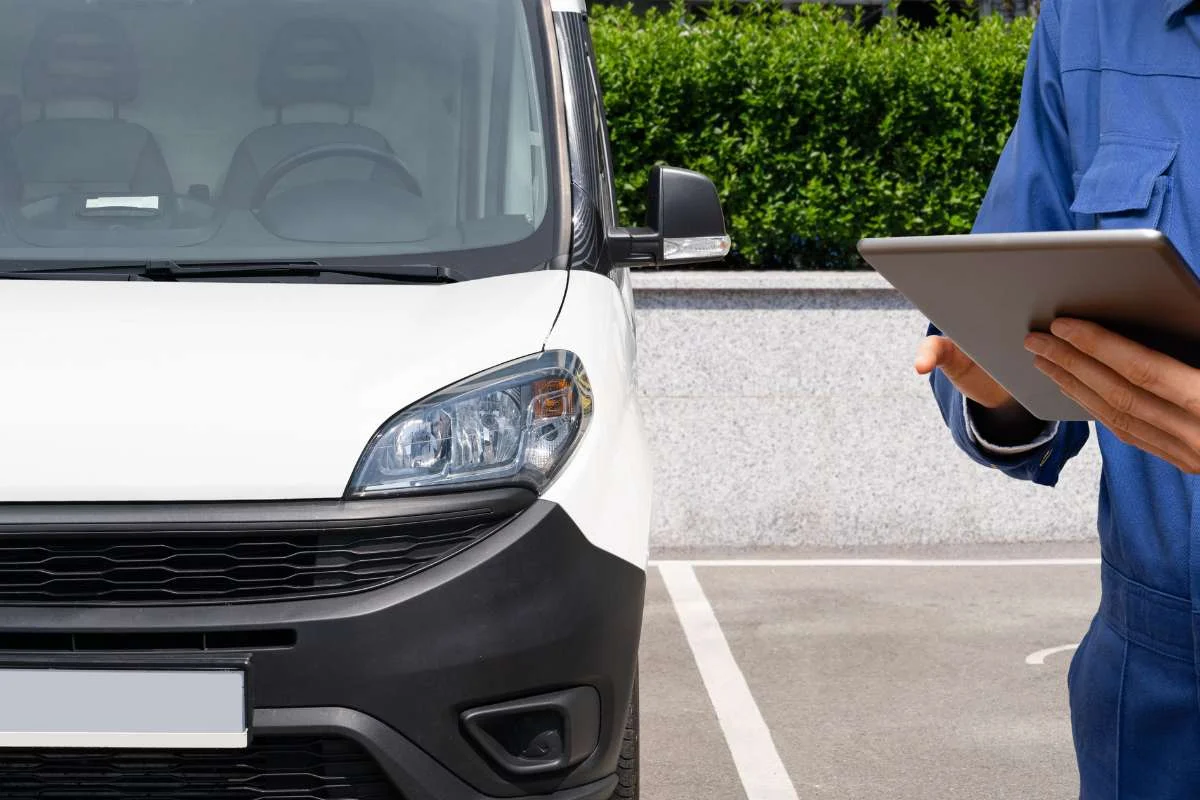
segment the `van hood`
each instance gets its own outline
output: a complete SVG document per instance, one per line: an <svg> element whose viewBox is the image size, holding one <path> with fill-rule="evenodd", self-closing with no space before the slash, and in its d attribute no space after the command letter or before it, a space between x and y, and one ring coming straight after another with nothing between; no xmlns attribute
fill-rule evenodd
<svg viewBox="0 0 1200 800"><path fill-rule="evenodd" d="M202 501L340 498L369 439L390 416L437 390L496 365L540 351L561 306L567 280L565 271L545 271L445 285L46 281L0 281L0 502Z"/></svg>

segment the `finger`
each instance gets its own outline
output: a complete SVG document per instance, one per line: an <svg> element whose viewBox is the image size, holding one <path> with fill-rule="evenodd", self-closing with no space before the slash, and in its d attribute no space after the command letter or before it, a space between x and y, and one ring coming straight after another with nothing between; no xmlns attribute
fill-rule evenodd
<svg viewBox="0 0 1200 800"><path fill-rule="evenodd" d="M1105 408L1103 403L1096 395L1085 396L1086 390L1073 398L1124 443L1173 465L1184 472L1193 473L1200 471L1200 464L1190 452L1176 443L1164 443L1158 434L1148 440L1144 439L1126 429L1121 428L1111 421L1109 409ZM1072 396L1070 391L1064 391L1068 396ZM1163 442L1156 445L1155 441Z"/></svg>
<svg viewBox="0 0 1200 800"><path fill-rule="evenodd" d="M920 374L927 374L937 367L941 367L946 372L946 366L955 360L958 350L951 340L942 336L928 336L922 342L919 348L915 367Z"/></svg>
<svg viewBox="0 0 1200 800"><path fill-rule="evenodd" d="M927 373L936 367L941 369L944 374L953 381L960 380L976 367L975 363L968 357L948 338L941 336L930 336L923 341L919 352L917 367L919 372Z"/></svg>
<svg viewBox="0 0 1200 800"><path fill-rule="evenodd" d="M1136 386L1142 388L1195 415L1200 415L1200 371L1177 360L1112 332L1095 323L1072 319L1060 319L1051 324L1051 333L1110 368Z"/></svg>
<svg viewBox="0 0 1200 800"><path fill-rule="evenodd" d="M1190 414L1178 406L1135 384L1108 366L1064 341L1051 337L1035 336L1032 348L1035 352L1040 351L1039 358L1050 361L1072 375L1097 394L1119 415L1119 419L1130 418L1142 420L1182 441L1194 449L1200 450L1200 419Z"/></svg>
<svg viewBox="0 0 1200 800"><path fill-rule="evenodd" d="M1144 421L1122 415L1105 402L1101 396L1070 373L1053 363L1038 359L1037 364L1060 388L1066 395L1074 400L1125 443L1152 454L1188 472L1200 472L1200 458L1192 448L1170 434Z"/></svg>
<svg viewBox="0 0 1200 800"><path fill-rule="evenodd" d="M939 336L926 337L918 349L915 367L918 374L926 375L937 368L967 397L985 408L996 408L1015 401L1009 393L948 338Z"/></svg>
<svg viewBox="0 0 1200 800"><path fill-rule="evenodd" d="M929 336L920 343L914 365L917 372L922 375L929 374L937 365L941 343L941 337Z"/></svg>

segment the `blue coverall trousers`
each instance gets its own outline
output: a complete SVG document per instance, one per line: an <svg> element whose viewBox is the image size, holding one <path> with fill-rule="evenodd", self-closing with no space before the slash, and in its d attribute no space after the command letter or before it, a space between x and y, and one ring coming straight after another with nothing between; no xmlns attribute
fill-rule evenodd
<svg viewBox="0 0 1200 800"><path fill-rule="evenodd" d="M1068 679L1072 727L1080 774L1080 800L1200 800L1200 699L1194 626L1200 623L1189 599L1162 593L1127 578L1106 562L1102 566L1102 597L1100 607L1070 664Z"/></svg>

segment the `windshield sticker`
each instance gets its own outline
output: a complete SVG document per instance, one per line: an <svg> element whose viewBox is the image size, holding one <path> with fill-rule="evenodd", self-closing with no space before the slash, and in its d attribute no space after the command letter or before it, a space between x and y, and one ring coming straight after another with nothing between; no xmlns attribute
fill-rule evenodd
<svg viewBox="0 0 1200 800"><path fill-rule="evenodd" d="M157 196L107 196L88 198L86 202L86 209L124 209L159 210L161 199Z"/></svg>

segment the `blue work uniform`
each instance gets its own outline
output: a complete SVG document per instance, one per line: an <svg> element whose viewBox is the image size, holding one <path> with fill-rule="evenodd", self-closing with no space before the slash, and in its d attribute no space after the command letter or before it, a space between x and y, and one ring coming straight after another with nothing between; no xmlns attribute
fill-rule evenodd
<svg viewBox="0 0 1200 800"><path fill-rule="evenodd" d="M1190 0L1044 0L1025 70L1018 120L1003 151L974 228L977 233L1104 228L1156 228L1164 232L1196 271L1200 262L1200 7ZM1100 607L1070 665L1067 688L1083 799L1195 800L1200 797L1200 657L1200 506L1199 478L1119 441L1103 424L1095 427L1103 459L1098 511L1102 589ZM1066 463L1081 451L1091 432L1086 422L1053 424L1032 442L1016 447L998 447L983 440L972 423L970 406L939 370L930 378L937 403L956 443L974 460L1019 479L1054 487Z"/></svg>

